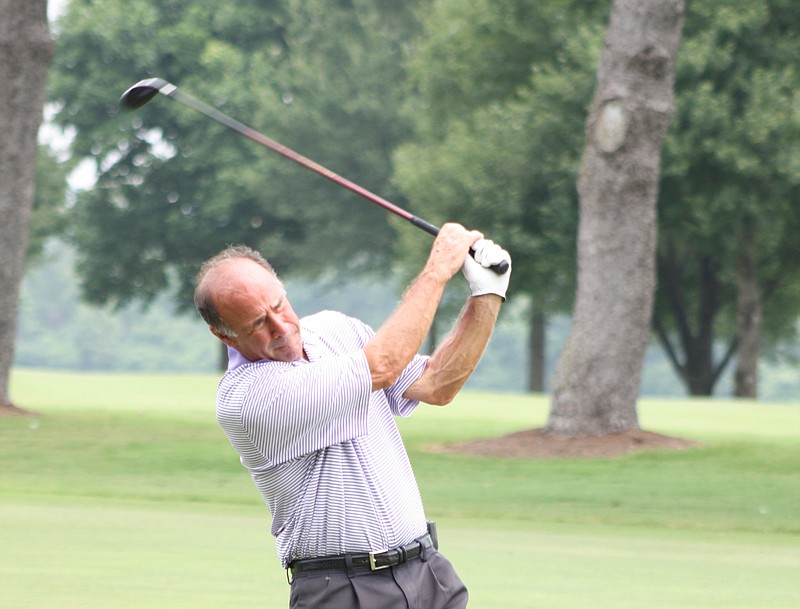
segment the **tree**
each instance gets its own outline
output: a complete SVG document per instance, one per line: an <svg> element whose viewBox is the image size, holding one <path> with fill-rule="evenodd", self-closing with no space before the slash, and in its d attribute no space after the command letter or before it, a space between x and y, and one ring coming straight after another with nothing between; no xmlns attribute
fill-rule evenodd
<svg viewBox="0 0 800 609"><path fill-rule="evenodd" d="M749 3L697 1L689 4L675 83L677 112L665 140L658 210L658 283L652 331L691 394L709 395L728 365L737 362L738 395L752 394L760 351L794 335L799 295L797 184L798 84L794 58L799 51L797 13L789 0L761 0ZM512 293L530 295L531 341L536 339L537 318L570 308L573 283L570 273L577 202L573 184L577 178L585 107L589 103L596 62L594 38L603 13L594 3L466 2L462 0L438 0L423 17L425 35L414 44L410 72L419 94L411 97L417 131L416 139L396 154L396 179L414 204L437 220L453 218L479 222L498 240L508 244L517 263ZM531 379L542 374L540 367L531 371ZM551 261L555 272L543 273Z"/></svg>
<svg viewBox="0 0 800 609"><path fill-rule="evenodd" d="M46 0L0 0L0 83L0 132L4 133L0 141L0 261L0 409L14 410L8 391L9 374L13 358L20 284L22 277L28 240L28 229L34 201L34 188L37 153L37 136L43 113L45 79L52 55L52 43L48 28Z"/></svg>
<svg viewBox="0 0 800 609"><path fill-rule="evenodd" d="M601 435L639 428L636 406L643 357L648 336L655 282L656 206L662 144L673 110L673 78L683 19L683 0L614 0L586 130L587 140L579 179L580 215L578 242L578 285L570 336L556 367L551 411L546 428L547 433L571 437Z"/></svg>
<svg viewBox="0 0 800 609"><path fill-rule="evenodd" d="M591 96L592 76L604 23L597 17L607 12L606 2L533 2L522 0L507 2L443 0L433 3L421 18L424 30L411 51L409 72L414 91L407 104L415 119L415 138L395 153L395 179L419 213L438 222L454 219L479 229L511 251L514 263L511 297L525 296L529 301L530 354L529 387L534 390L544 389L542 338L547 316L568 309L574 292L574 261L577 200L575 188L582 137L581 125ZM419 247L407 246L406 251L417 251Z"/></svg>
<svg viewBox="0 0 800 609"><path fill-rule="evenodd" d="M800 137L800 73L795 66L800 47L800 17L792 0L758 0L744 5L732 0L721 2L693 2L688 5L683 45L676 76L677 113L665 145L660 207L659 285L653 326L674 367L692 395L711 395L723 371L736 355L735 396L757 396L757 366L761 347L795 335L794 323L800 310L800 263L799 217L800 155L796 143Z"/></svg>
<svg viewBox="0 0 800 609"><path fill-rule="evenodd" d="M99 173L96 187L80 195L72 215L84 295L92 302L149 301L177 279L183 306L191 305L192 279L200 263L228 243L245 243L262 250L283 273L321 274L332 269L351 274L385 271L392 259L393 227L384 213L352 194L162 97L133 114L119 114L117 98L131 83L148 76L160 76L350 179L391 199L396 193L389 183L389 153L406 132L398 113L403 75L398 55L415 26L414 2L397 5L376 0L355 0L332 5L321 0L220 3L207 0L163 0L133 4L119 0L72 0L62 20L49 98L61 106L55 121L78 131L72 149L77 158L93 158Z"/></svg>
<svg viewBox="0 0 800 609"><path fill-rule="evenodd" d="M29 263L38 260L42 255L47 240L51 237L63 234L67 226L65 205L67 193L67 181L70 168L70 164L59 160L51 148L47 145L38 146L35 180L35 196L32 214L30 220L28 245L26 258Z"/></svg>

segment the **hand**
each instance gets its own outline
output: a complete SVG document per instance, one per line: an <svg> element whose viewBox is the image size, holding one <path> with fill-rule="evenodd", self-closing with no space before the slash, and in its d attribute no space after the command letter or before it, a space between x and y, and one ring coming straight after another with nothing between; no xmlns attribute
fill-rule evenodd
<svg viewBox="0 0 800 609"><path fill-rule="evenodd" d="M483 238L483 234L477 231L469 230L459 224L453 223L446 223L441 228L432 246L427 265L428 269L433 270L442 282L446 282L462 269L464 257L469 250L470 246Z"/></svg>
<svg viewBox="0 0 800 609"><path fill-rule="evenodd" d="M474 257L468 255L464 261L462 271L469 284L472 297L486 294L496 294L505 300L505 296L510 279L511 269L511 259L508 252L490 240L480 239L473 244ZM498 274L488 268L504 261L509 265L508 271L502 274Z"/></svg>

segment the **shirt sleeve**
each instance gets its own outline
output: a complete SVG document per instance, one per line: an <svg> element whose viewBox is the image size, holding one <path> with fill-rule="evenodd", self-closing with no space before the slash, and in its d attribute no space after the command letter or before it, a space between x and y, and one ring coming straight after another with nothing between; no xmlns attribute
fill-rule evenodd
<svg viewBox="0 0 800 609"><path fill-rule="evenodd" d="M390 409L394 416L409 417L419 404L418 400L407 399L402 396L407 388L420 378L429 360L429 356L416 355L406 367L393 385L383 390L389 403ZM348 321L352 324L352 328L358 337L362 348L375 334L374 330L368 325L356 319L347 317Z"/></svg>
<svg viewBox="0 0 800 609"><path fill-rule="evenodd" d="M297 365L287 364L276 368L274 363L268 364L274 368L269 374L259 374L251 384L241 408L241 427L254 451L252 462L245 463L246 456L240 451L244 465L253 468L276 465L336 444L365 435L368 431L368 409L371 390L371 378L363 351L356 351L345 355L325 358L316 362Z"/></svg>
<svg viewBox="0 0 800 609"><path fill-rule="evenodd" d="M403 392L422 376L430 356L416 355L403 371L394 384L383 390L389 404L391 412L395 416L407 417L411 415L420 401L403 398ZM356 319L347 317L353 331L358 338L360 349L375 335L375 331L368 325Z"/></svg>
<svg viewBox="0 0 800 609"><path fill-rule="evenodd" d="M419 401L402 397L406 390L417 380L421 377L430 358L428 356L416 355L404 370L394 384L384 390L388 399L392 413L396 416L407 417L411 415L418 405Z"/></svg>

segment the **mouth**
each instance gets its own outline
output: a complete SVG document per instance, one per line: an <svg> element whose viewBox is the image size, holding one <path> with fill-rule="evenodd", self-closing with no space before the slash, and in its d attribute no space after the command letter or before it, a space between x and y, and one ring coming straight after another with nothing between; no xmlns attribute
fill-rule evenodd
<svg viewBox="0 0 800 609"><path fill-rule="evenodd" d="M287 339L283 339L272 343L271 348L272 352L280 354L283 358L287 358L292 359L293 353L293 342Z"/></svg>

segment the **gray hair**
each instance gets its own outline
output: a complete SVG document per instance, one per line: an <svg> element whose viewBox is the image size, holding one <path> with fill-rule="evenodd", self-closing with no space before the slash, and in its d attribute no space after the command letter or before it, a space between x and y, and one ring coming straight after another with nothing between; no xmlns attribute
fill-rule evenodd
<svg viewBox="0 0 800 609"><path fill-rule="evenodd" d="M207 324L221 335L232 338L236 337L236 333L225 323L215 305L212 291L205 280L209 273L217 268L227 261L234 259L245 259L253 261L270 273L280 282L275 270L259 252L245 245L232 245L227 247L201 265L200 269L195 278L194 304L199 314Z"/></svg>

